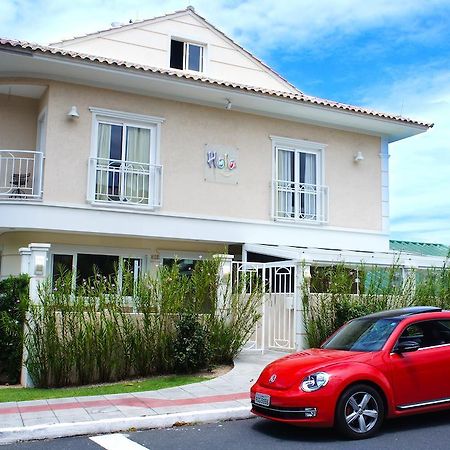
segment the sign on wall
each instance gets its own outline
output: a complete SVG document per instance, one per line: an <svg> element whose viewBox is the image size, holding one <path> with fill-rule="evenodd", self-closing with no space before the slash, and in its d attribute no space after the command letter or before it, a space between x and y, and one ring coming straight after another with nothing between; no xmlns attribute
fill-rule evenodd
<svg viewBox="0 0 450 450"><path fill-rule="evenodd" d="M234 147L222 145L209 145L205 145L204 158L204 166L205 180L209 182L215 182L233 184L238 184L239 161L238 160L238 149Z"/></svg>

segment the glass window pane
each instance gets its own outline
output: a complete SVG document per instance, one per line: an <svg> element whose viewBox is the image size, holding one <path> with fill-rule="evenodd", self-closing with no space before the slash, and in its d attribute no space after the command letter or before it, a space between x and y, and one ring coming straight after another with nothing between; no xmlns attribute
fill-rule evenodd
<svg viewBox="0 0 450 450"><path fill-rule="evenodd" d="M72 271L73 259L73 255L62 255L54 254L53 257L53 262L52 279L54 283L61 277Z"/></svg>
<svg viewBox="0 0 450 450"><path fill-rule="evenodd" d="M131 126L127 126L126 135L127 135L126 142L127 146L126 151L126 160L130 162L135 162L147 164L150 162L150 129L144 128L140 128Z"/></svg>
<svg viewBox="0 0 450 450"><path fill-rule="evenodd" d="M111 134L110 155L110 159L118 160L122 160L122 126L116 125L111 125Z"/></svg>
<svg viewBox="0 0 450 450"><path fill-rule="evenodd" d="M299 158L299 165L300 163L299 172L299 179L300 183L312 184L316 184L316 155L308 153L300 153Z"/></svg>
<svg viewBox="0 0 450 450"><path fill-rule="evenodd" d="M137 258L123 258L122 275L122 291L123 295L130 296L134 295L136 285L141 269L141 259Z"/></svg>
<svg viewBox="0 0 450 450"><path fill-rule="evenodd" d="M399 319L374 319L365 318L353 320L343 327L334 335L327 340L321 348L330 349L352 351L379 351L383 346L398 324Z"/></svg>
<svg viewBox="0 0 450 450"><path fill-rule="evenodd" d="M178 260L171 258L164 258L163 261L163 266L169 266L169 267L176 263L178 263L180 272L180 274L188 276L191 276L193 270L195 266L198 261L197 260L187 259L178 259Z"/></svg>
<svg viewBox="0 0 450 450"><path fill-rule="evenodd" d="M103 277L111 277L115 275L119 260L119 256L83 254L78 254L77 259L77 286L81 285L84 280L88 280L93 278L95 273L96 273Z"/></svg>
<svg viewBox="0 0 450 450"><path fill-rule="evenodd" d="M170 66L172 68L174 68L182 70L183 68L184 47L184 43L180 41L172 40L171 43Z"/></svg>
<svg viewBox="0 0 450 450"><path fill-rule="evenodd" d="M295 154L293 151L283 150L278 150L278 181L277 185L278 194L277 203L278 201L277 214L278 216L287 217L293 217L295 209L295 185L292 183L295 181L294 172L294 164Z"/></svg>
<svg viewBox="0 0 450 450"><path fill-rule="evenodd" d="M196 45L190 44L189 45L189 53L188 68L189 70L200 71L202 70L202 47Z"/></svg>
<svg viewBox="0 0 450 450"><path fill-rule="evenodd" d="M294 181L294 152L286 150L279 150L278 155L278 180L283 181Z"/></svg>

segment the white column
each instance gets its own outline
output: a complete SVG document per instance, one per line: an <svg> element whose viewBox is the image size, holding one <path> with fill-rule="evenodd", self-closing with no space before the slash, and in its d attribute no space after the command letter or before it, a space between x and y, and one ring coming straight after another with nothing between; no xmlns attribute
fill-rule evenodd
<svg viewBox="0 0 450 450"><path fill-rule="evenodd" d="M30 272L30 262L31 252L29 248L27 247L23 247L19 249L19 253L21 260L21 264L20 273L23 274L29 274Z"/></svg>
<svg viewBox="0 0 450 450"><path fill-rule="evenodd" d="M382 231L388 234L390 225L389 224L390 221L389 216L389 157L388 142L386 138L382 138L381 141L380 151L381 169L381 186L382 226Z"/></svg>
<svg viewBox="0 0 450 450"><path fill-rule="evenodd" d="M38 243L31 243L28 247L19 249L19 253L21 256L21 271L28 274L30 278L29 285L29 297L31 303L38 303L38 292L39 286L46 278L48 274L48 255L51 245L52 244ZM28 373L27 367L23 363L22 367L21 378L21 384L25 387L33 387L32 381ZM25 361L27 357L26 347L23 348L23 361Z"/></svg>
<svg viewBox="0 0 450 450"><path fill-rule="evenodd" d="M295 330L295 346L297 350L301 350L307 348L306 330L305 326L303 302L304 294L304 283L309 281L311 277L310 266L305 264L304 262L298 261L296 264L296 290L297 294L295 300L295 311L296 315ZM309 291L309 285L308 287L308 293Z"/></svg>
<svg viewBox="0 0 450 450"><path fill-rule="evenodd" d="M223 254L217 254L212 257L219 259L221 262L219 269L219 273L220 279L218 289L218 309L222 310L225 305L227 301L226 297L230 279L232 268L233 255Z"/></svg>
<svg viewBox="0 0 450 450"><path fill-rule="evenodd" d="M30 284L30 300L35 303L38 301L38 286L47 278L48 272L48 255L51 245L52 244L38 243L31 243L28 247L30 251L30 262L29 266Z"/></svg>

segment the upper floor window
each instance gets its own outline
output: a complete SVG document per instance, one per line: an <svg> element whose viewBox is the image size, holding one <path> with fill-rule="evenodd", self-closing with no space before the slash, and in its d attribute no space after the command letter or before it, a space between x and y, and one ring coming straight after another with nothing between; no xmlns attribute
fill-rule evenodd
<svg viewBox="0 0 450 450"><path fill-rule="evenodd" d="M159 126L163 119L91 108L95 118L93 146L90 168L90 193L91 201L100 202L112 202L130 205L141 205L153 207L160 206L161 175L162 167L156 164L158 154Z"/></svg>
<svg viewBox="0 0 450 450"><path fill-rule="evenodd" d="M327 187L322 185L322 166L324 145L307 141L293 140L294 139L272 137L274 149L275 164L274 171L274 218L296 221L327 222L327 209L328 191Z"/></svg>
<svg viewBox="0 0 450 450"><path fill-rule="evenodd" d="M203 72L203 67L204 47L201 45L173 39L171 40L170 59L170 67L175 69L196 71L199 72Z"/></svg>

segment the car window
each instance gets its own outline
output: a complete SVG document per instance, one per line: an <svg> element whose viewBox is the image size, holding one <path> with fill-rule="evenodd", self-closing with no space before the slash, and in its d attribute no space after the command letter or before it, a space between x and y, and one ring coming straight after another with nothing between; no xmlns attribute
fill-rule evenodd
<svg viewBox="0 0 450 450"><path fill-rule="evenodd" d="M439 331L440 329L440 335L441 339L445 341L446 344L450 343L450 320L440 320L442 321L438 321Z"/></svg>
<svg viewBox="0 0 450 450"><path fill-rule="evenodd" d="M322 348L329 349L355 351L377 351L381 349L391 334L394 329L398 324L398 319L380 319L365 318L353 320L339 330L339 331L323 344Z"/></svg>
<svg viewBox="0 0 450 450"><path fill-rule="evenodd" d="M441 321L429 321L419 322L412 324L406 328L399 338L398 342L413 341L419 344L420 348L425 348L450 343L450 320L443 320Z"/></svg>

